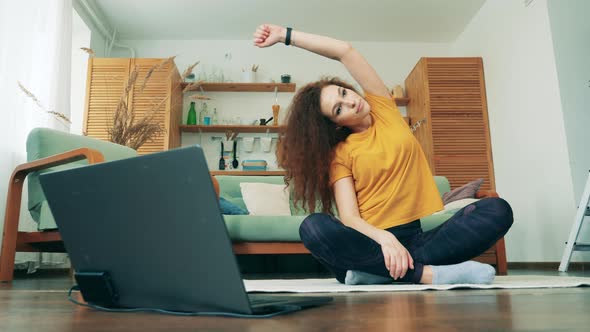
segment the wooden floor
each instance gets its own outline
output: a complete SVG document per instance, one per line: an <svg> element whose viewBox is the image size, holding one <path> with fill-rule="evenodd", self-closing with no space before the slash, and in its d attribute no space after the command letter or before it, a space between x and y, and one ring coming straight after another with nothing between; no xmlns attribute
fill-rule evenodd
<svg viewBox="0 0 590 332"><path fill-rule="evenodd" d="M140 313L106 313L76 306L66 300L66 290L73 284L69 277L63 273L45 273L29 276L20 276L11 284L0 284L0 331L187 331L204 330L227 331L334 331L338 330L383 331L590 331L590 287L580 288L550 289L422 291L417 292L327 294L334 297L334 303L324 306L270 319L248 319L205 317L177 317L158 314ZM581 276L590 277L590 271L576 271L565 274L543 270L511 270L509 275L536 274Z"/></svg>

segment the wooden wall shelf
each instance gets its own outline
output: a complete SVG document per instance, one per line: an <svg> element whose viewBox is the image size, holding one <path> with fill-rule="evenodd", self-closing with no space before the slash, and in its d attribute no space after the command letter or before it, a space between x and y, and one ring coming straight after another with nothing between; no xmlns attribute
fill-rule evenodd
<svg viewBox="0 0 590 332"><path fill-rule="evenodd" d="M203 83L187 91L200 91L201 86L205 92L274 92L276 87L278 87L278 92L295 92L296 88L296 83ZM191 83L183 82L180 86L184 89Z"/></svg>
<svg viewBox="0 0 590 332"><path fill-rule="evenodd" d="M264 171L235 171L237 170L227 171L220 170L216 171L210 171L210 174L215 176L216 175L220 175L243 176L274 176L281 175L285 176L286 172L282 170Z"/></svg>
<svg viewBox="0 0 590 332"><path fill-rule="evenodd" d="M207 126L203 125L180 125L180 132L213 133L222 133L228 131L232 131L242 133L267 133L267 129L269 133L279 133L285 131L286 126L276 126L234 125L211 125ZM409 118L408 117L403 117L404 121L408 124Z"/></svg>
<svg viewBox="0 0 590 332"><path fill-rule="evenodd" d="M270 133L276 133L281 132L285 130L285 126L276 126L236 125L208 125L210 126L202 125L180 125L181 132L208 132L206 133L214 132L223 133L227 131L232 131L242 133L266 133L267 131Z"/></svg>

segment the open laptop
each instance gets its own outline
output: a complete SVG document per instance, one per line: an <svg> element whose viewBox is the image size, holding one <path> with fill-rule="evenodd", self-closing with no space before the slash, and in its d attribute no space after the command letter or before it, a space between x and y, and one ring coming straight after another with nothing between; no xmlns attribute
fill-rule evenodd
<svg viewBox="0 0 590 332"><path fill-rule="evenodd" d="M330 297L277 296L256 294L247 294L240 273L202 149L198 145L133 158L103 163L40 175L40 182L74 268L81 293L87 302L111 308L149 308L180 312L224 312L251 315L264 315L274 312L310 307L333 301Z"/></svg>

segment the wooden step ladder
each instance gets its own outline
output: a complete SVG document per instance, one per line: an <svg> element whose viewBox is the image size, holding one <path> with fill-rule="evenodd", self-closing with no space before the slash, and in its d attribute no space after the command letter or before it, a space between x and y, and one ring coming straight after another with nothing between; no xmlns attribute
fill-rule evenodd
<svg viewBox="0 0 590 332"><path fill-rule="evenodd" d="M577 239L585 217L590 216L590 209L588 205L590 201L590 172L578 208L570 233L561 261L558 271L566 272L570 262L573 251L590 251L590 244L576 243Z"/></svg>

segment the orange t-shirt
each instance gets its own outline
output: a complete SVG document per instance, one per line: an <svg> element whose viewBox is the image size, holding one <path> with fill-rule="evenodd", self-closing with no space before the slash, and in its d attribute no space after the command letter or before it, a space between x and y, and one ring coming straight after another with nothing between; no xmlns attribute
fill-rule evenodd
<svg viewBox="0 0 590 332"><path fill-rule="evenodd" d="M443 209L442 201L423 151L391 98L366 94L365 99L371 107L370 115L373 120L371 127L362 132L349 135L346 140L336 146L335 156L331 163L330 174L330 184L348 176L353 178L361 217L370 224L381 229L385 229L413 221Z"/></svg>

